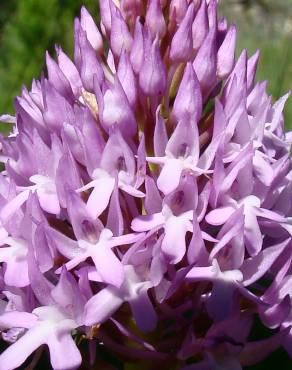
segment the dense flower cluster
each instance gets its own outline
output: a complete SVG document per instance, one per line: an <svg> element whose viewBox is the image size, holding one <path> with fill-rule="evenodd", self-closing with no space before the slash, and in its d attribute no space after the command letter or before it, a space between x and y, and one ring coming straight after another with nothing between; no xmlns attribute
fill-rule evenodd
<svg viewBox="0 0 292 370"><path fill-rule="evenodd" d="M35 362L44 344L48 347L53 369L77 369L81 364L80 342L90 347L82 361L99 362L95 351L101 347L125 361L142 361L138 368L153 369L164 363L167 369L202 370L228 369L235 370L260 361L272 351L283 345L292 357L292 218L292 191L291 133L285 133L282 112L288 94L273 104L266 91L266 82L254 82L259 53L249 57L245 49L235 62L236 29L217 17L217 0L101 0L100 5L101 24L98 28L84 7L74 25L74 63L60 48L56 47L57 63L47 52L46 59L48 76L33 82L30 92L25 87L15 101L16 117L2 116L1 120L13 122L13 132L1 141L1 160L6 166L0 177L1 292L0 309L0 327L3 339L11 344L0 354L0 370L16 369L33 353ZM269 337L251 341L250 336L255 318L271 330Z"/></svg>

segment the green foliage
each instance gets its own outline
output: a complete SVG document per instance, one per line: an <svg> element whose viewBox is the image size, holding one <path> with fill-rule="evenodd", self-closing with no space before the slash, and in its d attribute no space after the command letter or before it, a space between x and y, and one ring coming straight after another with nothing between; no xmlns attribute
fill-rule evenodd
<svg viewBox="0 0 292 370"><path fill-rule="evenodd" d="M0 51L0 112L13 112L13 98L19 94L22 84L30 85L33 77L39 77L44 65L44 53L46 49L54 53L54 44L61 44L64 50L71 53L73 42L73 36L72 29L74 16L78 15L81 5L84 4L90 10L93 15L97 16L97 1L95 0L23 0L14 1L8 0L4 1L2 0L0 8L0 30L1 34Z"/></svg>
<svg viewBox="0 0 292 370"><path fill-rule="evenodd" d="M260 50L260 61L257 76L257 80L268 80L268 92L272 95L275 100L287 92L292 89L292 66L291 62L292 58L292 0L221 0L221 13L227 16L229 21L238 25L238 53L244 48L248 49L250 55L258 49ZM287 129L292 129L292 104L290 98L285 108L285 121Z"/></svg>
<svg viewBox="0 0 292 370"><path fill-rule="evenodd" d="M19 94L22 84L30 86L33 77L39 77L44 66L44 53L46 49L54 53L54 44L60 44L66 52L72 53L73 39L72 27L74 16L78 15L82 4L86 6L97 20L97 0L1 0L0 6L0 113L13 112L13 98ZM259 48L261 52L261 58L258 75L259 80L267 79L269 83L269 91L276 99L292 88L292 66L291 62L292 56L292 0L280 0L276 2L272 0L221 0L222 14L227 15L229 21L238 24L239 44L238 50L247 47L251 53ZM289 101L286 107L286 122L287 128L292 129L292 105Z"/></svg>

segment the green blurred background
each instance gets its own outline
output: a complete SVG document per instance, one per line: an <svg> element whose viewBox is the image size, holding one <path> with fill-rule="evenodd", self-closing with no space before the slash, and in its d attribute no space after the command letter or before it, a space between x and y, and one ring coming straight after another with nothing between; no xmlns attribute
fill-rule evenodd
<svg viewBox="0 0 292 370"><path fill-rule="evenodd" d="M275 100L287 92L292 89L292 0L221 0L221 14L227 17L230 23L236 23L238 26L238 51L247 48L250 54L260 48L261 54L257 77L258 80L268 80L268 90ZM287 103L285 108L286 128L292 131L292 98L290 98Z"/></svg>
<svg viewBox="0 0 292 370"><path fill-rule="evenodd" d="M18 95L23 84L30 86L33 77L39 77L41 72L44 68L44 54L46 49L54 53L54 44L60 44L65 51L72 55L73 35L72 31L74 16L78 15L81 5L85 5L97 21L98 17L97 0L0 0L0 114L7 113L13 113L13 98ZM268 90L275 100L292 88L292 0L221 0L220 13L226 15L229 21L238 25L238 52L246 47L250 51L250 55L257 49L261 49L261 57L257 76L259 80L269 80ZM284 351L279 350L258 366L247 368L251 370L272 370L276 369L285 370L292 370L292 363ZM292 129L292 97L285 108L285 120L287 129ZM263 333L257 332L253 339L261 337ZM0 129L4 130L3 124Z"/></svg>
<svg viewBox="0 0 292 370"><path fill-rule="evenodd" d="M30 85L33 77L39 77L44 65L44 53L46 49L53 52L55 43L61 44L64 50L72 54L72 25L74 16L78 15L82 3L89 9L96 19L98 18L97 5L97 0L0 0L0 113L13 112L13 98L19 93L22 84ZM258 75L258 80L269 79L269 91L276 99L292 88L292 0L221 0L221 14L226 15L229 21L238 24L239 34L238 50L247 47L252 54L258 47L261 51L261 60ZM285 111L287 128L292 129L292 104L290 98Z"/></svg>

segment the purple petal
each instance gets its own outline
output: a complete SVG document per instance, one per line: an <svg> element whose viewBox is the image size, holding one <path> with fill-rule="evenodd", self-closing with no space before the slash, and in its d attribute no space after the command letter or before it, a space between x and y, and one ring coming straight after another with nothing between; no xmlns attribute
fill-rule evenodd
<svg viewBox="0 0 292 370"><path fill-rule="evenodd" d="M86 35L88 40L93 48L100 53L103 51L103 41L100 33L93 19L85 7L83 6L81 9L81 17L80 21L82 29L86 32Z"/></svg>
<svg viewBox="0 0 292 370"><path fill-rule="evenodd" d="M69 58L63 51L60 47L57 47L57 53L58 63L60 68L70 83L70 84L75 96L77 96L81 93L82 84L79 73L77 69L74 64Z"/></svg>
<svg viewBox="0 0 292 370"><path fill-rule="evenodd" d="M86 207L89 215L94 219L96 219L107 207L109 203L111 195L114 189L115 179L111 177L106 177L94 180L94 187L88 199Z"/></svg>
<svg viewBox="0 0 292 370"><path fill-rule="evenodd" d="M121 262L112 250L106 245L98 244L96 248L92 248L91 253L90 253L97 270L105 283L111 284L115 286L120 287L123 282L124 278L124 268Z"/></svg>
<svg viewBox="0 0 292 370"><path fill-rule="evenodd" d="M83 29L80 29L79 36L80 47L81 53L80 76L84 86L87 91L92 92L94 91L94 76L101 85L104 78L104 73L102 69L101 64L99 60L95 50L89 42Z"/></svg>
<svg viewBox="0 0 292 370"><path fill-rule="evenodd" d="M209 25L206 1L204 0L202 1L201 2L200 7L197 13L194 21L192 26L193 42L193 49L198 50L201 46L208 33L209 29Z"/></svg>
<svg viewBox="0 0 292 370"><path fill-rule="evenodd" d="M7 261L6 266L4 277L4 280L7 285L17 287L24 287L29 285L30 281L28 273L28 264L27 259L26 257L22 258L17 257L15 258L14 259L12 255Z"/></svg>
<svg viewBox="0 0 292 370"><path fill-rule="evenodd" d="M46 337L48 333L48 328L37 326L37 327L30 329L26 334L21 337L13 344L8 347L5 351L1 353L0 358L0 369L11 370L15 369L22 365L29 356L39 347L46 342Z"/></svg>
<svg viewBox="0 0 292 370"><path fill-rule="evenodd" d="M255 54L248 59L247 70L247 90L250 91L254 83L254 80L256 72L258 62L259 58L259 50L258 50L254 53Z"/></svg>
<svg viewBox="0 0 292 370"><path fill-rule="evenodd" d="M144 58L141 67L142 73L139 74L139 83L141 88L145 95L156 96L163 95L166 87L166 73L164 64L160 52L159 41L157 37L155 39L152 44L150 36L147 32L144 38Z"/></svg>
<svg viewBox="0 0 292 370"><path fill-rule="evenodd" d="M92 240L97 241L97 235L101 228L100 222L92 218L88 213L86 205L75 191L67 191L67 208L70 218L71 223L73 227L73 230L77 240Z"/></svg>
<svg viewBox="0 0 292 370"><path fill-rule="evenodd" d="M46 236L48 239L48 244L55 248L64 256L69 259L71 259L81 252L81 250L78 245L78 242L67 237L67 236L60 232L52 228L46 228Z"/></svg>
<svg viewBox="0 0 292 370"><path fill-rule="evenodd" d="M194 267L187 273L186 278L187 279L191 281L213 281L216 277L216 271L214 268L214 266L208 266L206 267Z"/></svg>
<svg viewBox="0 0 292 370"><path fill-rule="evenodd" d="M70 334L66 333L56 333L55 335L51 335L47 338L46 342L49 348L50 354L50 358L51 364L54 369L77 369L81 366L82 359L81 355L77 346ZM64 350L67 353L64 356Z"/></svg>
<svg viewBox="0 0 292 370"><path fill-rule="evenodd" d="M26 328L28 329L33 327L36 323L37 319L36 315L30 313L24 312L12 311L10 312L5 312L1 315L0 316L0 325L1 329L6 329L18 327L21 328Z"/></svg>
<svg viewBox="0 0 292 370"><path fill-rule="evenodd" d="M197 54L193 63L193 66L203 91L205 98L209 94L216 81L216 52L215 48L216 36L216 31L214 26L209 32L207 36L203 42Z"/></svg>
<svg viewBox="0 0 292 370"><path fill-rule="evenodd" d="M22 205L22 204L26 202L30 194L30 191L28 190L24 191L23 191L20 193L9 202L1 209L1 213L0 213L2 221L6 222Z"/></svg>
<svg viewBox="0 0 292 370"><path fill-rule="evenodd" d="M188 247L188 251L187 255L189 264L202 264L206 262L207 262L208 258L208 252L207 252L200 227L196 217L196 215L194 215L193 222L193 234L192 238Z"/></svg>
<svg viewBox="0 0 292 370"><path fill-rule="evenodd" d="M280 303L272 305L272 306L267 308L260 311L260 317L264 324L268 327L272 329L279 327L288 316L291 310L290 296L286 295L285 297Z"/></svg>
<svg viewBox="0 0 292 370"><path fill-rule="evenodd" d="M107 223L106 228L110 229L115 237L123 234L124 226L124 222L120 204L119 197L119 192L117 187L115 187L111 196L111 199L109 205Z"/></svg>
<svg viewBox="0 0 292 370"><path fill-rule="evenodd" d="M144 50L143 46L144 42L143 37L142 26L139 19L137 18L135 22L134 38L130 54L130 60L134 70L136 74L138 74L140 70L143 60L144 54Z"/></svg>
<svg viewBox="0 0 292 370"><path fill-rule="evenodd" d="M114 4L111 0L110 2L111 18L111 26L110 41L111 49L116 56L120 56L123 50L129 52L131 48L133 40L131 35L128 29L128 27L120 11Z"/></svg>
<svg viewBox="0 0 292 370"><path fill-rule="evenodd" d="M73 316L76 319L82 315L85 303L85 299L80 292L78 285L72 274L68 272L65 266L63 266L60 278L58 283L51 293L52 296L58 305L60 305L63 309L67 310L68 314Z"/></svg>
<svg viewBox="0 0 292 370"><path fill-rule="evenodd" d="M145 183L146 194L145 199L145 210L146 210L148 214L152 214L161 212L162 208L162 199L158 190L156 184L155 180L152 177L146 176Z"/></svg>
<svg viewBox="0 0 292 370"><path fill-rule="evenodd" d="M250 255L254 256L258 254L260 251L262 247L262 243L263 243L261 230L260 230L256 215L253 211L253 208L250 208L245 211L244 212L245 219L244 220L244 235L246 246L250 254Z"/></svg>
<svg viewBox="0 0 292 370"><path fill-rule="evenodd" d="M157 109L156 114L156 122L154 132L154 152L156 157L163 157L165 154L165 150L168 140L167 132L166 130L165 121L162 117L160 111L160 105Z"/></svg>
<svg viewBox="0 0 292 370"><path fill-rule="evenodd" d="M117 74L123 88L127 97L131 107L135 109L137 98L137 85L135 77L130 61L129 57L127 53L123 52L120 58L118 68Z"/></svg>
<svg viewBox="0 0 292 370"><path fill-rule="evenodd" d="M205 218L207 222L211 225L223 225L230 217L234 212L235 210L235 208L231 206L224 206L213 210L208 213Z"/></svg>
<svg viewBox="0 0 292 370"><path fill-rule="evenodd" d="M179 184L181 175L183 168L182 162L178 159L173 158L167 160L162 169L158 178L157 183L158 188L165 194L169 194L171 192L176 189Z"/></svg>
<svg viewBox="0 0 292 370"><path fill-rule="evenodd" d="M69 101L73 102L75 98L73 94L72 89L68 80L61 69L58 65L51 57L47 51L46 56L46 63L48 71L49 79L50 82L54 87L62 96L67 98Z"/></svg>
<svg viewBox="0 0 292 370"><path fill-rule="evenodd" d="M156 213L148 216L140 216L136 218L132 221L131 226L132 230L136 231L137 232L147 231L152 229L160 225L163 225L165 220L164 219L163 215L160 213Z"/></svg>
<svg viewBox="0 0 292 370"><path fill-rule="evenodd" d="M116 124L125 137L133 136L136 131L137 125L135 117L125 92L117 75L116 76L113 85L110 85L103 95L103 102L104 106L100 115L104 129L107 131Z"/></svg>
<svg viewBox="0 0 292 370"><path fill-rule="evenodd" d="M217 55L217 76L222 79L227 77L229 75L233 68L234 64L235 53L236 43L236 27L233 25L231 25L226 35L224 40L219 49Z"/></svg>
<svg viewBox="0 0 292 370"><path fill-rule="evenodd" d="M268 338L263 340L250 342L246 344L240 355L241 363L244 366L250 366L259 363L265 359L268 355L278 349L282 345L284 340L288 333L288 327L287 329L279 332Z"/></svg>
<svg viewBox="0 0 292 370"><path fill-rule="evenodd" d="M146 290L140 292L140 293L137 297L133 298L129 301L134 318L139 328L143 332L148 332L152 331L156 328L157 322L157 316L155 311L150 300Z"/></svg>
<svg viewBox="0 0 292 370"><path fill-rule="evenodd" d="M207 310L210 317L216 322L218 322L228 318L231 314L234 302L233 295L236 287L229 282L221 281L215 281L213 285L213 289L212 290L211 295L207 302Z"/></svg>
<svg viewBox="0 0 292 370"><path fill-rule="evenodd" d="M99 324L104 322L112 316L118 308L122 305L123 301L114 288L105 288L95 295L89 300L85 306L85 325L89 326L92 325Z"/></svg>
<svg viewBox="0 0 292 370"><path fill-rule="evenodd" d="M224 225L220 231L217 237L218 240L219 238L219 242L215 245L210 254L210 260L212 260L217 253L224 247L234 238L238 236L239 234L243 232L244 218L242 211L242 209L240 208L232 214L228 220Z"/></svg>
<svg viewBox="0 0 292 370"><path fill-rule="evenodd" d="M175 264L179 262L183 257L186 251L186 245L185 238L187 230L187 224L185 219L181 217L176 217L172 216L166 221L165 226L165 235L163 239L161 249L165 253L166 257L171 263Z"/></svg>
<svg viewBox="0 0 292 370"><path fill-rule="evenodd" d="M181 82L174 102L172 114L177 122L183 120L190 121L196 124L198 123L201 117L202 111L202 97L200 85L197 76L191 63L188 63L186 67L185 66L185 71Z"/></svg>
<svg viewBox="0 0 292 370"><path fill-rule="evenodd" d="M160 0L149 0L148 4L148 8L146 14L145 24L146 24L148 30L150 31L152 38L155 38L157 34L159 38L161 38L165 35L166 29L166 25L164 17L162 11L161 7Z"/></svg>
<svg viewBox="0 0 292 370"><path fill-rule="evenodd" d="M51 292L54 286L41 272L36 262L33 252L32 246L28 253L28 269L30 284L30 286L35 296L39 302L43 305L47 305L49 306L54 304L54 300L51 296Z"/></svg>
<svg viewBox="0 0 292 370"><path fill-rule="evenodd" d="M190 4L184 18L180 24L176 32L173 37L170 48L170 59L174 61L184 62L192 57L193 45L192 30L192 26L194 14L194 4Z"/></svg>
<svg viewBox="0 0 292 370"><path fill-rule="evenodd" d="M266 273L276 260L281 254L289 243L291 239L288 239L283 242L277 244L271 247L265 249L254 257L245 260L242 265L241 268L244 278L244 285L246 286L250 285L262 277Z"/></svg>

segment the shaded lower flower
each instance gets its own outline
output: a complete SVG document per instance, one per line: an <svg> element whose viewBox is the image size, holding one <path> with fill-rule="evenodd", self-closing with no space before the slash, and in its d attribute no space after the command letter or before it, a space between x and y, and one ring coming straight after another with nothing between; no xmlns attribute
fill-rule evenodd
<svg viewBox="0 0 292 370"><path fill-rule="evenodd" d="M70 333L74 329L79 326L74 320L69 319L54 307L50 307L42 306L34 310L30 315L26 313L16 312L8 313L0 318L0 326L4 321L6 326L18 326L28 329L26 333L0 355L0 368L5 369L14 369L22 364L36 349L45 344L49 347L51 364L54 369L74 368L78 368L82 361L80 353ZM66 350L67 356L63 355Z"/></svg>
<svg viewBox="0 0 292 370"><path fill-rule="evenodd" d="M152 287L151 282L142 280L131 265L124 266L125 275L125 279L120 289L113 287L108 287L102 290L91 298L86 304L85 321L85 325L91 325L103 323L105 321L125 302L129 302L133 316L140 330L144 332L151 331L155 329L157 322L157 317L148 295L147 290Z"/></svg>
<svg viewBox="0 0 292 370"><path fill-rule="evenodd" d="M8 311L1 314L0 319L0 327L5 329L16 328L24 328L28 330L16 341L0 355L0 368L13 369L21 365L36 349L45 344L49 347L51 364L54 369L75 368L77 369L80 365L82 360L81 355L72 337L71 332L82 324L82 306L85 302L80 294L79 289L72 276L64 268L59 281L56 287L50 286L45 280L38 277L40 273L32 259L30 266L30 276L33 281L34 279L33 288L35 292L40 289L49 290L51 294L44 299L52 305L43 305L34 309L31 313L16 311ZM68 352L68 356L64 356L64 351Z"/></svg>

